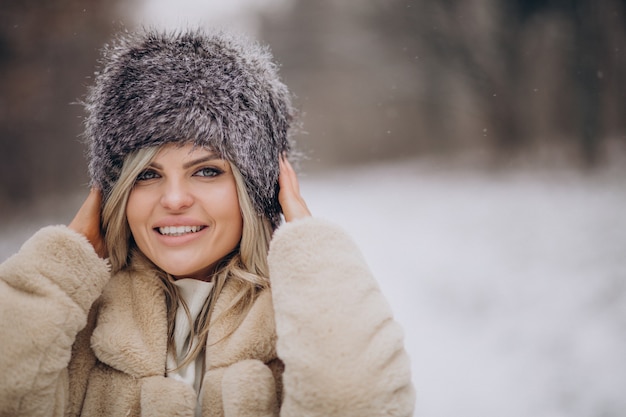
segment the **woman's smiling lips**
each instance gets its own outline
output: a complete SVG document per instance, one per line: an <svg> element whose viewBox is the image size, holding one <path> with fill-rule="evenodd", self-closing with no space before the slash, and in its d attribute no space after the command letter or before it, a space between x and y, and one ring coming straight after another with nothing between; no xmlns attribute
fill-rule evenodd
<svg viewBox="0 0 626 417"><path fill-rule="evenodd" d="M181 246L192 242L204 236L209 229L207 226L167 226L154 229L157 241L166 246ZM197 228L197 231L193 232L194 231L185 232L184 229ZM159 229L169 229L170 231L166 233L162 233ZM183 233L178 233L179 229L183 229Z"/></svg>
<svg viewBox="0 0 626 417"><path fill-rule="evenodd" d="M161 221L154 225L153 229L157 235L159 240L168 244L184 244L204 234L203 232L209 227L200 221L194 219L184 218L177 218L175 219L166 219Z"/></svg>

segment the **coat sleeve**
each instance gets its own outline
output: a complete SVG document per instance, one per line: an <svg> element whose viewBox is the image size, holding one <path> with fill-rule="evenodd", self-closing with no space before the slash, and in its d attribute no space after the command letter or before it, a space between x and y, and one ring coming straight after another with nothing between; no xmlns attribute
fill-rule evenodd
<svg viewBox="0 0 626 417"><path fill-rule="evenodd" d="M99 258L87 240L81 235L63 226L50 226L42 229L24 244L19 252L0 265L0 365L3 375L0 379L0 416L22 416L63 415L69 395L67 366L70 360L73 343L78 333L86 324L90 307L100 294L110 275L107 263Z"/></svg>
<svg viewBox="0 0 626 417"><path fill-rule="evenodd" d="M323 220L310 218L285 224L276 232L271 245L269 259L277 332L277 353L286 366L283 376L284 396L281 412L282 417L339 415L344 416L412 416L416 396L411 381L409 358L404 348L403 332L398 323L394 321L391 310L355 244L341 229Z"/></svg>

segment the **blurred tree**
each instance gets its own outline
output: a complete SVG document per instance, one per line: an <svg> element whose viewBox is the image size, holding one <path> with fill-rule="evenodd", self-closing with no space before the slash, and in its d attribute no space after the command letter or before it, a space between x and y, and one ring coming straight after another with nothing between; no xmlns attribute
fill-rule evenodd
<svg viewBox="0 0 626 417"><path fill-rule="evenodd" d="M373 15L373 25L387 30L390 49L399 42L410 43L414 53L423 57L426 62L420 76L428 87L427 112L432 114L431 121L441 121L459 95L449 91L449 84L465 89L482 114L485 135L491 139L488 143L504 155L555 141L576 142L579 152L589 165L598 162L604 138L617 137L624 142L626 127L623 116L625 108L626 40L625 0L611 0L599 2L592 0L497 0L475 1L453 0L393 0L377 3L377 13ZM442 130L433 126L433 131L441 136Z"/></svg>
<svg viewBox="0 0 626 417"><path fill-rule="evenodd" d="M535 156L551 153L551 157L576 156L591 165L601 162L608 138L626 147L625 93L626 77L626 37L625 0L427 0L321 0L314 2L295 0L290 15L268 20L263 33L284 65L285 78L300 96L300 106L305 109L305 128L311 135L318 156L331 162L360 161L375 158L401 156L425 152L451 154L468 150L485 150L507 163L510 156L530 153Z"/></svg>
<svg viewBox="0 0 626 417"><path fill-rule="evenodd" d="M105 0L4 0L0 9L0 208L12 207L31 202L33 198L52 193L63 193L86 183L84 148L80 142L82 108L70 105L84 96L87 79L94 71L99 49L107 39L111 30L113 3Z"/></svg>
<svg viewBox="0 0 626 417"><path fill-rule="evenodd" d="M602 143L610 127L605 125L603 118L606 106L604 97L617 93L619 99L623 101L625 91L623 87L626 80L623 76L626 69L626 61L624 51L624 30L626 23L626 1L620 0L599 2L587 0L536 0L530 1L518 0L510 3L514 8L512 12L519 16L520 21L526 22L541 14L554 14L562 16L571 22L571 45L568 59L569 65L568 72L573 88L573 120L578 120L577 135L586 163L592 165L597 162Z"/></svg>

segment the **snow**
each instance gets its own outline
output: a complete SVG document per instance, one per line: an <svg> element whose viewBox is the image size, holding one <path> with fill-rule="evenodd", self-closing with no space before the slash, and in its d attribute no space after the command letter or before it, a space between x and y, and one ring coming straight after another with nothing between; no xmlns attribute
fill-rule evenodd
<svg viewBox="0 0 626 417"><path fill-rule="evenodd" d="M590 174L553 170L527 170L488 172L472 169L446 169L420 160L382 164L301 176L301 189L313 213L344 226L361 248L406 335L406 346L412 361L413 378L418 394L416 417L538 417L626 416L626 222L622 211L626 204L625 171L604 171ZM6 259L32 231L44 224L67 221L81 200L73 197L65 211L57 209L57 217L29 218L29 227L5 226L0 241L0 259Z"/></svg>

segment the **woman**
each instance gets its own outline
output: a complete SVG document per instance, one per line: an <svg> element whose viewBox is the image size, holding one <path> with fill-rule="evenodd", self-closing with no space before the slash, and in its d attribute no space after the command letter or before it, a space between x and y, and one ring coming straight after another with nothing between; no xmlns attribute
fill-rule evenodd
<svg viewBox="0 0 626 417"><path fill-rule="evenodd" d="M86 100L86 123L92 191L70 225L43 228L25 243L19 252L0 266L0 330L3 342L0 348L0 416L411 416L414 396L400 329L356 247L339 228L311 216L299 192L297 178L286 157L289 150L288 130L293 113L288 94L267 51L253 43L223 34L186 33L166 34L149 31L123 36L104 52L103 66Z"/></svg>

